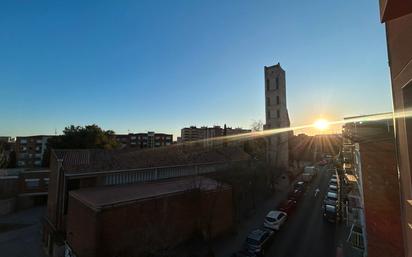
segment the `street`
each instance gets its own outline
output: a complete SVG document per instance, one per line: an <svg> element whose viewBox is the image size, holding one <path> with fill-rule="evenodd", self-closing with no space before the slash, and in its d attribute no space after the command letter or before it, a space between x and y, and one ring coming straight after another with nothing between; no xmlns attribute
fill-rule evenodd
<svg viewBox="0 0 412 257"><path fill-rule="evenodd" d="M345 239L344 237L343 224L335 224L327 222L323 218L323 200L328 189L329 180L331 175L325 166L319 170L317 177L313 179L307 187L304 195L298 201L297 207L280 230L275 233L274 240L270 247L266 251L265 256L286 256L290 257L297 256L301 257L308 256L322 256L329 257L336 256L336 249ZM245 240L249 232L256 228L261 227L265 216L268 211L276 209L279 203L286 199L286 193L277 193L276 197L263 206L258 207L255 215L238 229L238 234L228 239L222 240L214 245L218 256L229 256L233 253L241 249L243 241ZM316 187L321 190L316 197L314 196Z"/></svg>
<svg viewBox="0 0 412 257"><path fill-rule="evenodd" d="M340 243L342 239L341 225L327 222L323 218L323 210L322 206L323 200L328 189L328 183L331 175L324 167L319 172L317 177L310 183L303 197L299 200L295 212L291 214L286 223L276 234L272 245L266 255L269 256L297 256L301 257L308 256L336 256L336 248ZM321 192L315 197L314 194L318 186Z"/></svg>

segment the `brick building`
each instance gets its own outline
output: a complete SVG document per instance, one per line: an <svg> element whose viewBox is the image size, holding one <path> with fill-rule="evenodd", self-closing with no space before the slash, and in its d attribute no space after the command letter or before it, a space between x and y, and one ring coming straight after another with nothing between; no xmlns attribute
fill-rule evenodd
<svg viewBox="0 0 412 257"><path fill-rule="evenodd" d="M211 173L226 169L233 163L244 162L248 164L250 160L250 155L246 154L241 147L229 147L210 149L201 147L182 145L174 145L160 148L154 151L148 149L144 150L123 149L119 150L53 150L51 155L49 193L47 212L43 226L43 242L47 253L51 256L60 256L65 248L64 242L66 238L68 212L70 208L69 196L71 191L88 188L133 184L158 180Z"/></svg>
<svg viewBox="0 0 412 257"><path fill-rule="evenodd" d="M15 148L17 163L16 162L17 167L26 167L30 168L37 167L41 167L43 163L43 156L45 151L46 151L48 139L54 136L46 135L35 135L37 136L17 137L16 138Z"/></svg>
<svg viewBox="0 0 412 257"><path fill-rule="evenodd" d="M35 205L45 205L47 202L48 190L49 176L50 170L37 170L22 168L14 168L12 169L0 169L0 214L5 214L13 212L17 210L31 207Z"/></svg>
<svg viewBox="0 0 412 257"><path fill-rule="evenodd" d="M385 23L387 41L388 59L392 89L393 105L395 113L407 113L411 114L412 108L412 2L403 0L380 0L381 23ZM412 257L412 167L412 117L408 116L395 119L395 130L399 180L398 182L400 186L401 218L405 251L405 256Z"/></svg>
<svg viewBox="0 0 412 257"><path fill-rule="evenodd" d="M348 220L352 222L354 228L349 237L355 248L363 251L372 257L383 257L387 256L400 257L404 256L404 248L402 238L402 229L401 220L393 217L401 217L400 196L400 189L397 174L396 150L395 146L393 120L381 120L377 121L347 122L343 127L343 135L346 141L356 143L344 145L342 153L344 158L344 162L350 162L344 164L343 168L350 177L352 182L351 190L348 194L349 203L348 207L350 215ZM368 115L346 118L357 120L367 118ZM387 113L373 115L387 115ZM363 245L358 243L363 241Z"/></svg>
<svg viewBox="0 0 412 257"><path fill-rule="evenodd" d="M120 134L116 135L116 140L124 147L134 147L143 149L144 148L152 148L171 145L173 142L173 135L171 134L160 133L150 132L145 133L138 133Z"/></svg>
<svg viewBox="0 0 412 257"><path fill-rule="evenodd" d="M174 246L189 239L195 235L203 235L208 238L208 230L211 238L226 232L231 228L233 223L231 187L213 180L202 177L187 177L149 183L107 187L98 187L75 190L69 193L69 206L67 218L67 248L68 256L84 257L101 256L139 256L143 254L156 253L164 248Z"/></svg>

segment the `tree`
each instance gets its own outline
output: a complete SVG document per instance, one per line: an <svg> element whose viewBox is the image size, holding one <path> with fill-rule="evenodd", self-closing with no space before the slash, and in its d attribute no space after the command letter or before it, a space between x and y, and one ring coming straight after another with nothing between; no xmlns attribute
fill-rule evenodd
<svg viewBox="0 0 412 257"><path fill-rule="evenodd" d="M115 137L114 131L110 130L104 130L95 124L91 125L79 126L70 125L63 130L63 135L51 138L48 141L48 145L47 149L44 154L43 162L43 166L47 167L49 164L50 153L51 149L113 149L119 146Z"/></svg>
<svg viewBox="0 0 412 257"><path fill-rule="evenodd" d="M252 131L256 132L257 131L262 131L263 129L264 124L263 123L260 119L259 121L254 121L251 125L251 127Z"/></svg>

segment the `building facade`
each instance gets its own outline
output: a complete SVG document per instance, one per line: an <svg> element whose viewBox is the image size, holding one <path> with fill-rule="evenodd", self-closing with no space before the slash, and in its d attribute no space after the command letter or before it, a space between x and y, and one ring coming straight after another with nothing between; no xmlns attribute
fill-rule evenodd
<svg viewBox="0 0 412 257"><path fill-rule="evenodd" d="M183 142L187 142L200 140L226 136L233 135L248 133L252 132L251 131L250 129L234 128L228 127L227 128L226 123L223 128L220 126L207 127L203 126L198 128L195 126L188 127L181 130L181 137L180 141Z"/></svg>
<svg viewBox="0 0 412 257"><path fill-rule="evenodd" d="M392 120L379 120L377 121L349 122L344 125L342 133L344 142L342 152L343 169L349 184L347 195L348 200L347 211L348 222L352 225L351 233L348 237L354 248L363 252L364 256L379 257L391 256L396 257L404 257L404 244L402 238L402 229L401 220L392 218L401 216L400 195L400 190L396 160L396 151L394 139L394 129ZM349 117L345 120L361 120L373 115ZM386 114L374 114L373 116L386 116Z"/></svg>
<svg viewBox="0 0 412 257"><path fill-rule="evenodd" d="M49 176L49 170L18 168L10 168L8 169L0 169L0 215L8 214L21 209L29 208L35 205L42 205L46 204L47 200Z"/></svg>
<svg viewBox="0 0 412 257"><path fill-rule="evenodd" d="M405 256L412 257L412 158L412 118L410 115L412 108L412 2L400 0L380 0L381 22L385 23L386 30L388 57L388 61L390 69L393 103L395 113L409 113L409 116L395 119L395 134L397 145L397 155L399 179L401 194L400 200L401 204L401 218L404 236L405 248Z"/></svg>
<svg viewBox="0 0 412 257"><path fill-rule="evenodd" d="M211 151L188 146L178 147L172 148L166 147L153 151L138 150L134 151L110 150L95 149L91 150L52 150L50 162L50 182L48 186L48 192L47 213L43 221L43 244L49 256L57 257L62 256L65 249L64 243L67 235L67 215L70 208L69 195L71 191L87 188L103 187L107 186L111 187L128 184L142 184L153 181L217 172L229 168L232 163L249 163L251 157L238 147L229 147L221 151L219 149Z"/></svg>
<svg viewBox="0 0 412 257"><path fill-rule="evenodd" d="M116 135L116 139L121 145L125 147L148 148L152 148L166 146L173 144L173 135L171 134L160 133L150 132L145 133L136 133L122 134Z"/></svg>
<svg viewBox="0 0 412 257"><path fill-rule="evenodd" d="M266 130L289 127L290 125L286 99L286 85L285 72L278 62L278 64L268 67L264 66L265 88L265 103L266 123L263 128ZM289 132L276 134L269 137L267 153L267 161L274 166L285 169L288 169L289 163L289 150L288 148Z"/></svg>
<svg viewBox="0 0 412 257"><path fill-rule="evenodd" d="M137 256L145 256L165 248L172 247L189 239L196 235L201 235L212 238L229 231L233 224L232 190L230 186L204 177L186 177L184 178L172 179L156 182L108 187L99 187L74 190L69 193L69 207L67 217L67 225L66 256L86 257Z"/></svg>
<svg viewBox="0 0 412 257"><path fill-rule="evenodd" d="M16 137L15 149L17 162L16 165L18 167L29 167L27 168L41 167L43 163L43 156L45 151L46 151L48 139L54 136L46 135L35 135L37 136Z"/></svg>

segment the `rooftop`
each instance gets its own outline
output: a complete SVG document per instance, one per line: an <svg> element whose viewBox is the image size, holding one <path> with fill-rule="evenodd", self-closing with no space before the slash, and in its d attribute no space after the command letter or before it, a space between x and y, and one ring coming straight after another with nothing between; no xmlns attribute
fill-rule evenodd
<svg viewBox="0 0 412 257"><path fill-rule="evenodd" d="M140 150L132 149L110 150L97 149L79 150L54 150L54 157L63 161L62 165L65 172L70 173L97 172L104 171L156 167L173 166L205 163L239 161L250 159L250 155L243 151L242 147L232 146L213 148L197 147L193 145L172 145L159 148Z"/></svg>
<svg viewBox="0 0 412 257"><path fill-rule="evenodd" d="M70 190L70 195L83 203L87 206L97 211L106 208L123 205L142 200L164 196L172 194L187 192L189 190L199 189L203 191L207 191L221 189L227 189L229 186L208 178L202 177L183 177L185 178L171 179L147 183L116 186L108 186L87 188L71 191Z"/></svg>

